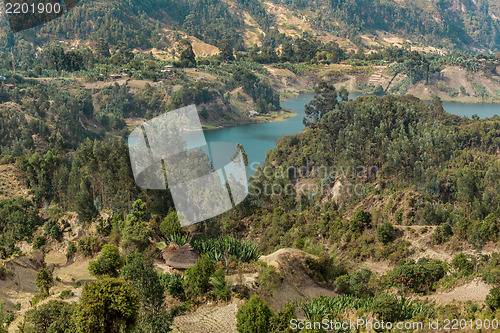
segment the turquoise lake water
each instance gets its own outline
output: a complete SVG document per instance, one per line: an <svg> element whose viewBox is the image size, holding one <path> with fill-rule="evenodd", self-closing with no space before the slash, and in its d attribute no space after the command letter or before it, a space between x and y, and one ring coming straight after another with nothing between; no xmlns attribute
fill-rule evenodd
<svg viewBox="0 0 500 333"><path fill-rule="evenodd" d="M314 94L304 94L297 97L285 101L281 103L282 107L298 114L296 117L289 118L282 122L257 124L242 125L214 130L204 131L207 142L232 142L242 144L248 156L249 167L247 169L248 173L253 174L257 165L262 164L266 156L266 152L276 147L276 141L286 135L296 134L300 132L305 128L302 122L304 115L304 107L314 96ZM443 106L446 111L458 115L472 117L475 113L481 118L491 117L495 115L500 115L500 104L471 104L452 102L443 102ZM350 98L355 98L361 95L357 94L350 94Z"/></svg>

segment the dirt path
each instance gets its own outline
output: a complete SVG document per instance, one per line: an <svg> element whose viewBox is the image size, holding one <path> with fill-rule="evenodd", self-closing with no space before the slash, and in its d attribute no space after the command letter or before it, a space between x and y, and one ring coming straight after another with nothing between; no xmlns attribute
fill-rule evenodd
<svg viewBox="0 0 500 333"><path fill-rule="evenodd" d="M475 303L483 303L486 297L489 293L492 287L484 282L479 276L471 281L463 285L457 287L447 292L438 293L427 297L429 300L434 301L439 305L455 304L458 302L462 302L471 301Z"/></svg>

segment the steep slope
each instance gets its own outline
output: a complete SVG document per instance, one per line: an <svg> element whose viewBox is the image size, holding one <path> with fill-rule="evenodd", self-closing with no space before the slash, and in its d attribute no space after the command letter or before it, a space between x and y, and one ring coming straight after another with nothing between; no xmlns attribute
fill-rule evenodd
<svg viewBox="0 0 500 333"><path fill-rule="evenodd" d="M212 1L198 0L181 1L177 0L131 1L125 2L114 0L83 0L70 12L42 27L20 33L18 36L32 43L39 44L52 39L68 39L77 43L98 41L101 37L114 46L125 45L132 47L164 49L172 46L172 33L179 30L217 47L223 39L229 40L237 51L255 45L269 44L277 48L280 43L277 32L290 36L299 36L306 33L324 41L334 40L345 45L352 43L359 45L380 44L380 38L376 38L378 31L411 39L413 43L437 46L441 48L456 48L475 50L494 50L500 46L500 36L499 5L493 0L448 0L416 1L354 0L316 1L312 2L281 0L264 1L260 0L216 0ZM4 17L1 23L0 46L12 44L14 37L8 31ZM369 41L362 37L368 33L371 37Z"/></svg>

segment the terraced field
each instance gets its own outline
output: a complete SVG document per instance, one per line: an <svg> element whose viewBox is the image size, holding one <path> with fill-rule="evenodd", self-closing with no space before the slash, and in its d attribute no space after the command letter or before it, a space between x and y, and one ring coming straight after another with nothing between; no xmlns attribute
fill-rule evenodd
<svg viewBox="0 0 500 333"><path fill-rule="evenodd" d="M233 302L221 307L215 307L211 306L203 307L192 313L176 317L175 317L172 329L172 332L177 333L218 333L222 332L227 333L236 333L236 314L238 310L238 303L234 300Z"/></svg>

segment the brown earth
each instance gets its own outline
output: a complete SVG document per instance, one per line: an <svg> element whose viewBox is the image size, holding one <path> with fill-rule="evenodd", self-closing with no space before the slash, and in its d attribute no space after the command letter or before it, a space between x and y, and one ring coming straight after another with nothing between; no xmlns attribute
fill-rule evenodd
<svg viewBox="0 0 500 333"><path fill-rule="evenodd" d="M238 310L239 301L237 300L222 306L208 305L203 307L192 313L187 314L175 317L173 322L172 331L174 333L236 333L236 314Z"/></svg>
<svg viewBox="0 0 500 333"><path fill-rule="evenodd" d="M316 257L298 249L290 248L283 248L267 256L260 257L259 261L265 262L269 265L274 266L279 274L283 277L282 283L276 292L274 293L272 298L268 299L269 304L274 311L278 311L286 305L289 301L298 300L302 298L311 299L319 297L323 295L333 297L337 295L329 286L318 280L313 278L314 274L307 266L306 258L318 259Z"/></svg>
<svg viewBox="0 0 500 333"><path fill-rule="evenodd" d="M435 301L439 305L455 304L459 302L464 303L470 301L476 303L484 303L486 297L489 293L492 287L484 282L481 277L478 277L462 285L456 287L449 291L445 292L440 292L430 296L424 297L431 301Z"/></svg>

